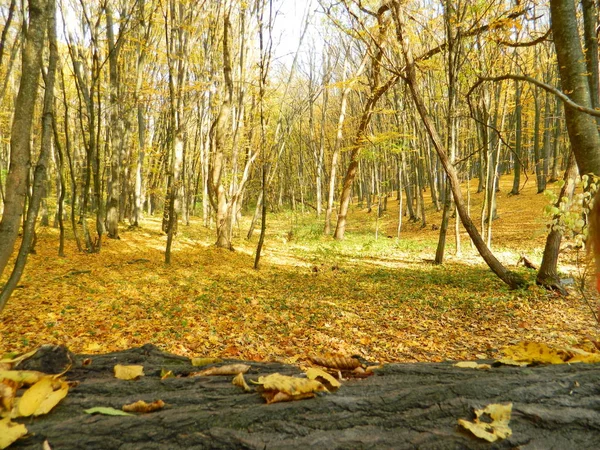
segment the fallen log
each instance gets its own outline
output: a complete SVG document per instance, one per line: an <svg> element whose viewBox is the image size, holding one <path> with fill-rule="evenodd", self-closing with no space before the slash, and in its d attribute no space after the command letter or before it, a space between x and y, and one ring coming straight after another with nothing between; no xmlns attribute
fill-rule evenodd
<svg viewBox="0 0 600 450"><path fill-rule="evenodd" d="M232 384L232 376L187 376L198 369L186 358L162 352L150 344L139 348L103 355L73 355L64 349L47 346L18 368L57 373L70 365L66 378L79 383L56 408L44 416L16 420L26 425L30 434L11 445L11 449L41 449L45 440L55 450L82 449L184 449L197 448L292 449L317 448L474 449L545 448L578 449L597 448L600 434L600 364L569 364L520 368L503 366L482 370L455 367L450 363L388 364L368 378L347 380L337 392L320 394L312 399L267 405L258 392L246 392ZM512 402L511 437L491 444L469 434L457 426L458 419L473 419L473 410L490 404ZM121 417L85 414L86 409L101 406L119 408L139 400L150 403L160 399L166 404L164 408L151 413ZM300 375L302 371L298 367L276 363L243 362L251 366L246 376L247 381L275 372L288 375ZM142 364L146 375L135 381L125 381L114 378L113 366L117 364ZM161 380L161 374L171 370L176 377Z"/></svg>

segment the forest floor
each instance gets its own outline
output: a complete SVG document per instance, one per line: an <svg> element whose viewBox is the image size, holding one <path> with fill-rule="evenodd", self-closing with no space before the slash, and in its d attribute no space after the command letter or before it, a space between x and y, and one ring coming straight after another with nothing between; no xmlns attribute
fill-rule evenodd
<svg viewBox="0 0 600 450"><path fill-rule="evenodd" d="M253 360L274 360L290 363L306 360L309 354L337 353L360 356L373 361L430 361L487 359L496 357L503 346L527 339L551 344L589 347L589 337L598 337L598 329L587 305L576 292L566 299L535 286L535 272L516 265L521 254L540 264L547 229L543 209L549 200L535 193L535 182L531 178L520 196L509 196L511 177L504 177L498 197L498 219L493 222L493 252L504 263L533 282L529 289L510 291L483 263L462 231L462 257L455 256L454 232L449 234L445 264L432 265L439 233L431 225L439 225L442 214L427 206L428 227L404 221L400 239L396 239L398 207L395 198L388 198L388 210L381 219L355 206L349 218L346 240L339 242L322 235L322 219L316 219L313 211L272 214L268 217L268 230L260 271L252 269L258 232L249 242L244 239L250 218L245 217L234 242L235 252L214 248L215 231L204 228L198 219L180 228L174 243L171 266L164 265L165 236L160 231L159 217L147 218L139 229L122 228L120 240L104 239L101 254L78 253L72 239L67 239L64 259L57 256L58 230L39 227L37 253L31 255L22 281L0 317L0 353L27 351L45 343L65 344L72 351L82 353L104 353L152 343L164 350L186 356L215 356ZM573 250L561 254L560 268L565 278L577 278L580 271ZM480 216L481 194L471 194L473 216Z"/></svg>

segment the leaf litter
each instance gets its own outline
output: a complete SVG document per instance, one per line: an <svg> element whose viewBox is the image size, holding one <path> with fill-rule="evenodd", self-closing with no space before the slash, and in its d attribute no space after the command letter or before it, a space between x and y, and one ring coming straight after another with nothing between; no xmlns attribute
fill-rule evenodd
<svg viewBox="0 0 600 450"><path fill-rule="evenodd" d="M63 344L76 353L104 353L152 343L163 350L186 356L196 355L253 361L274 360L292 363L306 361L309 354L359 355L369 361L400 362L489 359L499 358L503 347L523 341L544 342L553 347L581 346L585 335L598 335L586 306L572 299L562 299L532 285L527 291L509 291L465 244L462 260L455 260L449 247L447 261L442 267L422 263L434 253L438 233L405 223L402 240L387 239L385 233L394 236L396 213L393 206L380 221L381 238L374 240L372 217L362 210L353 210L347 238L342 244L325 237L311 238L307 230L315 225L315 219L299 215L295 241L287 242L279 238L289 232L289 214L271 215L261 271L252 270L254 241L236 240L236 252L213 248L214 230L206 230L197 218L183 228L174 243L171 267L163 264L165 238L160 232L160 219L151 217L138 229L123 229L120 241L104 240L101 254L78 253L71 238L66 241L66 258L56 258L57 229L39 228L37 254L31 256L21 282L24 289L16 290L8 306L12 314L0 315L0 353L31 351L44 343ZM494 223L495 249L505 264L515 264L519 254L541 255L545 226L540 216L545 201L527 186L522 196L506 197L502 184L498 205L500 219ZM430 208L428 217L433 224L438 218ZM528 205L531 217L525 217L524 202ZM67 277L75 268L82 273Z"/></svg>

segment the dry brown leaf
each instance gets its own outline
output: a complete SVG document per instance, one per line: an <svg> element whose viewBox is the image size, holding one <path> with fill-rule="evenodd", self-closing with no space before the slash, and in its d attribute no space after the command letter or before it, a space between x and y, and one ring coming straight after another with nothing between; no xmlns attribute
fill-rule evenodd
<svg viewBox="0 0 600 450"><path fill-rule="evenodd" d="M468 430L476 436L490 442L494 442L500 439L504 439L508 437L512 434L512 430L508 426L511 417L512 407L512 403L506 404L492 404L488 405L483 409L475 410L476 419L472 422L462 419L458 420L459 425ZM481 421L480 418L485 415L489 416L493 421L490 423L485 421Z"/></svg>
<svg viewBox="0 0 600 450"><path fill-rule="evenodd" d="M365 372L369 373L373 373L377 370L381 369L385 366L383 364L379 364L381 365L369 366L365 368Z"/></svg>
<svg viewBox="0 0 600 450"><path fill-rule="evenodd" d="M308 379L312 380L316 380L320 382L330 390L338 389L342 384L330 374L320 369L316 368L311 368L306 371L306 375Z"/></svg>
<svg viewBox="0 0 600 450"><path fill-rule="evenodd" d="M278 391L264 391L263 396L266 400L267 404L292 401L310 398L312 398L316 395L312 392L304 393L303 394L291 395L284 392Z"/></svg>
<svg viewBox="0 0 600 450"><path fill-rule="evenodd" d="M3 411L9 411L12 409L17 390L18 390L19 386L17 382L10 380L5 379L0 382L0 413Z"/></svg>
<svg viewBox="0 0 600 450"><path fill-rule="evenodd" d="M144 375L143 371L144 369L142 365L122 365L118 364L114 366L114 373L116 378L123 380L134 380L139 378Z"/></svg>
<svg viewBox="0 0 600 450"><path fill-rule="evenodd" d="M195 373L194 375L204 376L223 375L235 375L241 373L246 373L251 367L250 365L242 364L232 364L223 366L209 368L200 372Z"/></svg>
<svg viewBox="0 0 600 450"><path fill-rule="evenodd" d="M233 385L241 387L244 391L248 392L252 390L251 389L246 382L243 373L240 373L234 377L232 381Z"/></svg>
<svg viewBox="0 0 600 450"><path fill-rule="evenodd" d="M342 370L353 370L361 365L360 361L356 358L344 357L340 356L322 357L311 355L308 359L315 364L325 367Z"/></svg>
<svg viewBox="0 0 600 450"><path fill-rule="evenodd" d="M122 411L129 412L148 413L156 411L162 409L166 404L161 400L157 400L149 404L142 400L129 404L123 406Z"/></svg>
<svg viewBox="0 0 600 450"><path fill-rule="evenodd" d="M15 423L10 421L10 418L7 418L0 420L0 449L4 449L8 448L11 444L21 437L27 434L27 430L25 426L21 424Z"/></svg>

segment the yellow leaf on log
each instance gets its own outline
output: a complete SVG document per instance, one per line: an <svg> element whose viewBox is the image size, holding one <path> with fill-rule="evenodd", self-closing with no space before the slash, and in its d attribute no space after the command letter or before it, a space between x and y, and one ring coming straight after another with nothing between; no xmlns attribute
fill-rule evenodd
<svg viewBox="0 0 600 450"><path fill-rule="evenodd" d="M144 376L143 369L144 369L142 365L124 365L116 364L114 368L115 377L122 380L133 380L137 379L142 376Z"/></svg>
<svg viewBox="0 0 600 450"><path fill-rule="evenodd" d="M327 388L324 385L318 381L305 378L299 378L282 375L278 373L274 373L270 375L259 377L258 381L254 384L260 384L266 391L278 391L283 392L289 395L294 396L310 393L319 392L328 392Z"/></svg>
<svg viewBox="0 0 600 450"><path fill-rule="evenodd" d="M5 449L18 439L28 433L25 426L21 424L15 423L10 421L10 418L6 418L0 421L0 449Z"/></svg>
<svg viewBox="0 0 600 450"><path fill-rule="evenodd" d="M68 393L69 389L69 384L61 380L58 385L59 387L47 396L38 407L34 412L34 416L44 415L51 411Z"/></svg>
<svg viewBox="0 0 600 450"><path fill-rule="evenodd" d="M333 388L331 389L336 389L340 387L341 383L330 374L320 369L316 368L311 368L306 371L306 375L308 379L312 380L316 380L320 382L326 386Z"/></svg>
<svg viewBox="0 0 600 450"><path fill-rule="evenodd" d="M11 380L16 382L22 385L31 385L36 383L42 378L46 376L46 374L37 371L15 370L8 370L4 371L0 371L0 380L5 379Z"/></svg>
<svg viewBox="0 0 600 450"><path fill-rule="evenodd" d="M512 430L508 426L511 417L512 407L512 403L506 404L491 404L480 410L475 410L476 419L472 422L462 419L458 420L459 425L468 430L476 436L489 442L494 442L500 439L504 439L508 437L512 434ZM483 415L487 415L492 419L491 423L479 420Z"/></svg>
<svg viewBox="0 0 600 450"><path fill-rule="evenodd" d="M245 391L247 392L251 391L251 389L246 382L243 373L239 373L233 378L232 383L234 385L240 387Z"/></svg>
<svg viewBox="0 0 600 450"><path fill-rule="evenodd" d="M36 416L46 414L50 411L67 395L69 388L68 384L63 381L56 382L50 375L41 379L27 390L20 399L16 407L16 413L12 416L23 417L27 417L32 415ZM57 388L55 391L55 385Z"/></svg>

